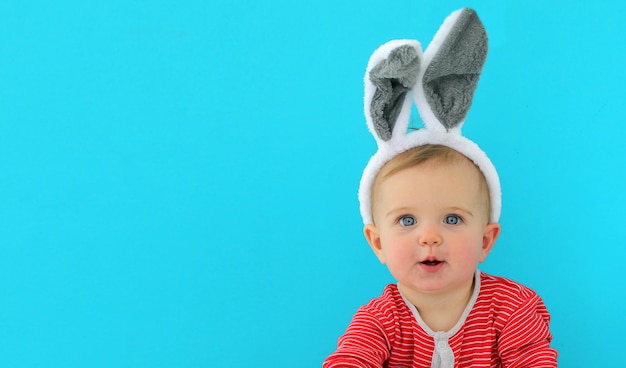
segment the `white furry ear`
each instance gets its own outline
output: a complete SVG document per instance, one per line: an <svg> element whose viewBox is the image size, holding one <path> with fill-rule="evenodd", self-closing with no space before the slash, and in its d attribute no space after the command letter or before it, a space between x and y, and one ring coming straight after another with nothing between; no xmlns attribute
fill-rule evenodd
<svg viewBox="0 0 626 368"><path fill-rule="evenodd" d="M487 54L488 45L486 30L475 12L471 9L465 8L454 12L445 20L424 53L424 68L420 84L416 89L415 100L425 125L429 128L439 130L443 127L447 131L461 127L471 106L473 97Z"/></svg>
<svg viewBox="0 0 626 368"><path fill-rule="evenodd" d="M410 111L411 101L411 95L410 91L416 83L420 68L422 55L420 42L409 40L395 40L382 45L370 58L364 80L365 86L365 113L368 126L375 138L379 143L388 141L394 136L396 129L402 134L406 133Z"/></svg>

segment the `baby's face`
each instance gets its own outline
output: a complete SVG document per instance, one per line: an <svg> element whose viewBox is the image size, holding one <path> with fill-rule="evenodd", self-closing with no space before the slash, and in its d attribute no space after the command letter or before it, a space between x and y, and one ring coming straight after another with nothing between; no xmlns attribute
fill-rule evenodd
<svg viewBox="0 0 626 368"><path fill-rule="evenodd" d="M368 225L372 235L368 237L368 226L365 231L371 246L382 263L386 264L407 296L418 293L443 293L452 292L471 286L476 266L485 259L499 232L498 224L487 224L486 202L485 194L480 190L479 173L473 165L463 162L442 163L435 161L429 161L396 173L382 181L374 196L375 210L373 214L375 225ZM493 226L497 227L494 234Z"/></svg>

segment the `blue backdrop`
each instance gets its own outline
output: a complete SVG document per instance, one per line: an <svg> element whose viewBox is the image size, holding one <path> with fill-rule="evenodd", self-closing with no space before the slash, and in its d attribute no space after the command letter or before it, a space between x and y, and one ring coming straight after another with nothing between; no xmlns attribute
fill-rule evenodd
<svg viewBox="0 0 626 368"><path fill-rule="evenodd" d="M449 12L465 6L476 8L490 35L490 52L464 133L483 147L499 170L503 186L502 235L482 270L526 283L542 295L553 316L552 328L562 367L626 366L623 353L625 257L624 234L626 131L623 87L626 83L625 1L596 3L553 1L378 1L195 0L183 1L59 1L7 0L0 3L0 367L319 367L358 307L377 295L391 278L363 240L356 193L361 171L376 147L362 116L362 79L368 57L381 44L393 38L416 38L427 44Z"/></svg>

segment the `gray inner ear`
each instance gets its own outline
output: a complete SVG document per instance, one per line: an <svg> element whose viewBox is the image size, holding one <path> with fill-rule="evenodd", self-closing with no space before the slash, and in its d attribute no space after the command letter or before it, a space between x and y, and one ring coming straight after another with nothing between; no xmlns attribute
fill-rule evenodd
<svg viewBox="0 0 626 368"><path fill-rule="evenodd" d="M453 27L424 73L423 86L426 98L434 114L448 130L459 125L464 121L471 104L472 100L487 53L487 34L480 20L472 9L464 9L459 16Z"/></svg>
<svg viewBox="0 0 626 368"><path fill-rule="evenodd" d="M382 140L387 141L391 138L393 129L397 118L402 108L405 97L410 88L415 84L420 64L417 51L415 48L409 45L403 45L391 51L387 59L381 62L372 68L369 74L369 78L376 88L370 107L370 111L373 121L374 128L377 134Z"/></svg>

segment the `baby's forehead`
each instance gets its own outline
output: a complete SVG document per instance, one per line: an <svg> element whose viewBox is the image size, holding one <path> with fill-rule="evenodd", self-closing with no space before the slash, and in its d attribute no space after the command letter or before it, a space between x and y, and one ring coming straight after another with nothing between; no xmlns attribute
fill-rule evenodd
<svg viewBox="0 0 626 368"><path fill-rule="evenodd" d="M400 179L404 181L416 180L411 178L410 173L423 174L422 179L426 182L441 182L442 184L450 182L457 184L462 184L461 187L475 188L483 182L482 173L472 162L462 156L460 159L452 160L445 160L433 159L412 165L406 165L402 167L397 167L391 171L384 173L385 175L379 182L380 185L392 178ZM405 175L400 174L405 173Z"/></svg>
<svg viewBox="0 0 626 368"><path fill-rule="evenodd" d="M392 193L403 187L398 187L398 183L403 183L411 188L410 180L415 180L410 173L425 174L421 179L433 184L440 189L447 188L446 194L439 199L457 200L462 198L465 203L469 199L472 203L484 205L488 214L490 206L489 192L485 177L477 166L470 159L460 154L452 156L431 158L417 163L393 163L388 167L380 172L381 177L376 179L372 193L372 201L379 203L390 195L397 200L401 199ZM423 181L414 183L418 191L420 185L429 185Z"/></svg>
<svg viewBox="0 0 626 368"><path fill-rule="evenodd" d="M407 169L414 168L418 169L420 168L429 169L434 167L441 168L468 167L479 176L483 174L473 161L459 152L448 147L418 147L402 153L394 157L383 165L377 176L379 180L389 177L397 173Z"/></svg>

